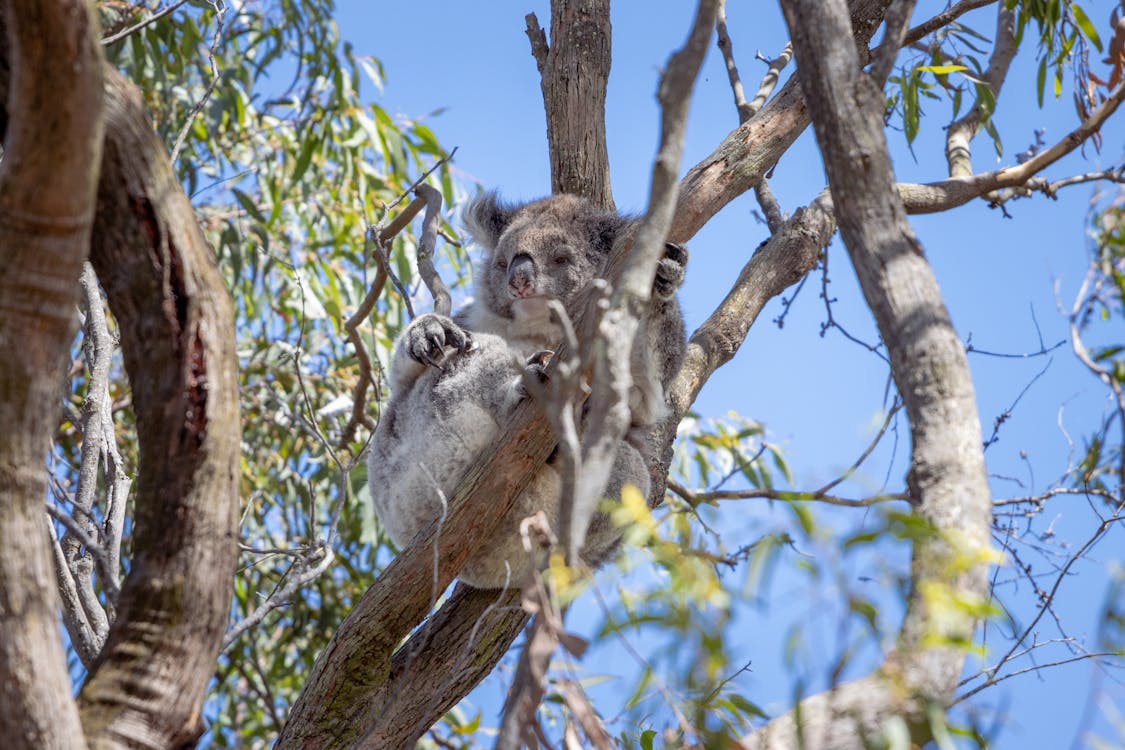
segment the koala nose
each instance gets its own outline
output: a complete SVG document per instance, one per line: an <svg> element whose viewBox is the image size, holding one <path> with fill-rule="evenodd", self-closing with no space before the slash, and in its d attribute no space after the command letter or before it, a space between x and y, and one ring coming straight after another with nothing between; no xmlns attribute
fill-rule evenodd
<svg viewBox="0 0 1125 750"><path fill-rule="evenodd" d="M508 267L508 284L511 294L516 298L524 298L535 295L535 267L531 257L525 254L521 254L514 257Z"/></svg>

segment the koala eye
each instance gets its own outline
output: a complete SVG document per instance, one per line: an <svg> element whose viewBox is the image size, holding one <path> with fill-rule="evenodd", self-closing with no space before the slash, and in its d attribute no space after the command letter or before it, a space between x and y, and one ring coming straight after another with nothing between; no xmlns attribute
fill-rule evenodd
<svg viewBox="0 0 1125 750"><path fill-rule="evenodd" d="M552 261L555 265L562 266L569 264L572 260L570 252L568 247L562 246L555 250L552 256Z"/></svg>
<svg viewBox="0 0 1125 750"><path fill-rule="evenodd" d="M497 255L494 262L495 266L501 270L506 270L509 264L507 259L502 255Z"/></svg>

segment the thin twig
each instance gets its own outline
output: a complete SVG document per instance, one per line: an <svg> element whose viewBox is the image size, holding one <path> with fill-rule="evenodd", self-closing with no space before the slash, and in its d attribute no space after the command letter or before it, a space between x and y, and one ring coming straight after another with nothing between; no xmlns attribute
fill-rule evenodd
<svg viewBox="0 0 1125 750"><path fill-rule="evenodd" d="M101 40L102 46L109 46L146 27L154 23L165 16L173 12L181 6L185 4L188 0L178 0L178 1L164 8L133 26L125 29Z"/></svg>
<svg viewBox="0 0 1125 750"><path fill-rule="evenodd" d="M962 15L972 10L996 3L998 0L961 0L949 9L910 29L904 37L903 44L908 45L918 41L929 34L947 25Z"/></svg>
<svg viewBox="0 0 1125 750"><path fill-rule="evenodd" d="M418 198L425 201L426 210L423 220L423 230L417 246L417 262L419 274L429 290L434 300L434 310L438 315L448 316L451 312L451 297L448 289L434 268L434 257L437 235L437 229L442 203L442 195L438 190L427 184L421 184L416 191Z"/></svg>
<svg viewBox="0 0 1125 750"><path fill-rule="evenodd" d="M220 78L216 58L223 28L223 0L212 0L211 4L214 10L216 26L208 56L212 77L203 94L190 111L178 135L170 152L170 160L174 165L195 119L202 110L211 96Z"/></svg>
<svg viewBox="0 0 1125 750"><path fill-rule="evenodd" d="M733 47L726 23L725 6L725 0L721 0L716 14L716 26L717 44L722 54L739 118L740 125L752 117L753 112L746 98L733 53Z"/></svg>

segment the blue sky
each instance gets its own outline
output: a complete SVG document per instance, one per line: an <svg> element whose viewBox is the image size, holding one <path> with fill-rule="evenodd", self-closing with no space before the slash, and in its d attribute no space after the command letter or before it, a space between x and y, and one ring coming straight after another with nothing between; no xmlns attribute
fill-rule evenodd
<svg viewBox="0 0 1125 750"><path fill-rule="evenodd" d="M446 147L458 146L455 167L462 181L499 189L510 199L539 198L551 189L538 76L524 32L524 14L534 10L543 26L550 24L547 1L385 3L339 0L340 33L362 53L381 58L387 77L381 105L403 117L424 118ZM961 336L981 349L1012 354L1035 352L1069 337L1057 304L1070 305L1087 263L1086 217L1094 186L1067 188L1055 202L1041 196L1009 204L1010 219L978 202L944 214L911 217ZM812 275L781 329L769 322L782 312L778 299L767 306L737 357L713 377L695 405L701 416L719 416L730 410L762 422L787 454L799 488L816 487L846 468L862 450L881 414L888 369L884 362L834 331L820 336L825 316L819 274ZM1099 384L1076 362L1067 343L1049 355L1023 359L970 355L985 437L999 414L1021 399L986 455L996 498L1044 490L1066 466L1068 446L1060 425L1077 439L1101 415L1106 404ZM607 130L615 200L622 211L643 211L658 130L655 90L661 64L685 36L694 5L669 1L619 3L614 7L614 57L608 95ZM1088 699L1093 670L1083 663L1011 680L980 695L979 706L998 707L1007 726L996 747L1070 747ZM751 194L734 201L690 242L692 257L682 298L689 331L706 318L739 268L768 232L750 213L757 207ZM745 608L738 619L747 639L739 646L755 664L739 685L773 712L786 706L791 692L779 656L788 621L818 610L826 593L787 590L782 579L774 608ZM1018 56L1001 97L997 125L1005 145L1004 165L1034 141L1037 128L1051 144L1077 125L1068 82L1061 99L1037 106L1034 90L1035 61L1030 40ZM695 93L684 156L684 171L709 153L738 122L721 60L712 47ZM776 55L787 36L776 4L729 3L728 20L744 84L752 93L765 67L753 54ZM1093 637L1109 564L1121 561L1121 530L1101 544L1063 589L1060 609L1073 636ZM949 105L931 102L911 155L900 132L887 131L899 180L928 181L944 177L943 140ZM810 129L782 159L771 182L783 209L790 212L812 200L826 182ZM858 338L874 342L877 337L838 239L829 250L834 317ZM1104 131L1103 151L1072 155L1049 171L1052 178L1109 167L1121 160L1125 119L1120 113ZM900 445L879 450L851 488L856 493L880 487L890 466L890 489L900 488L908 451L905 423L900 422ZM1061 498L1045 512L1060 536L1080 545L1092 519L1076 499ZM999 165L992 144L984 135L974 143L974 168L983 172ZM990 7L965 16L965 23L991 38L995 11ZM1111 1L1083 4L1105 39ZM599 650L598 666L607 671L629 660ZM920 2L916 21L944 8L944 2ZM1125 691L1107 681L1110 698L1125 706ZM732 536L741 531L738 516L723 515ZM492 685L482 702L501 694L504 685ZM846 528L855 517L826 514ZM1012 601L1030 601L1026 587Z"/></svg>

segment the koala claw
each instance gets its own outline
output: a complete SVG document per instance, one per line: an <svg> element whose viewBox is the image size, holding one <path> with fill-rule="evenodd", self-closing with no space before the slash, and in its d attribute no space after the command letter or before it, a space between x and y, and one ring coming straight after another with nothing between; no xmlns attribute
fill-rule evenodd
<svg viewBox="0 0 1125 750"><path fill-rule="evenodd" d="M452 348L462 354L468 353L473 347L472 337L449 318L431 313L420 316L411 324L406 333L407 339L407 350L411 358L421 363L441 369L447 348Z"/></svg>
<svg viewBox="0 0 1125 750"><path fill-rule="evenodd" d="M687 248L683 245L671 242L666 242L664 255L659 262L654 282L654 292L657 298L664 300L671 299L684 280L685 270L689 255Z"/></svg>
<svg viewBox="0 0 1125 750"><path fill-rule="evenodd" d="M546 369L554 355L554 351L550 350L541 350L533 354L527 358L525 371L528 375L533 377L541 383L545 383L549 378Z"/></svg>

